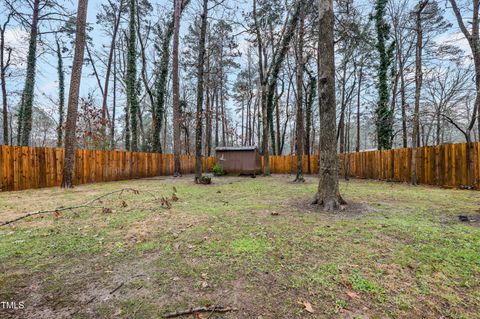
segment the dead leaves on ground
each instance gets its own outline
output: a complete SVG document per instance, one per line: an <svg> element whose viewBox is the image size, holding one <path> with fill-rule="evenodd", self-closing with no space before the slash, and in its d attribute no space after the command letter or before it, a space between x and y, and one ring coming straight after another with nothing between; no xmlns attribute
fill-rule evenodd
<svg viewBox="0 0 480 319"><path fill-rule="evenodd" d="M304 307L304 310L312 314L316 312L315 311L311 303L305 300L301 300L297 301L298 304Z"/></svg>
<svg viewBox="0 0 480 319"><path fill-rule="evenodd" d="M105 207L102 209L102 212L105 214L109 214L113 213L113 210L111 208Z"/></svg>
<svg viewBox="0 0 480 319"><path fill-rule="evenodd" d="M162 207L169 209L172 207L172 206L169 199L165 197L161 197L160 199L160 203Z"/></svg>
<svg viewBox="0 0 480 319"><path fill-rule="evenodd" d="M350 291L349 291L346 293L349 298L352 299L357 299L361 297L357 294L357 293Z"/></svg>
<svg viewBox="0 0 480 319"><path fill-rule="evenodd" d="M56 209L53 213L53 216L55 220L60 218L61 217L61 213L57 210Z"/></svg>

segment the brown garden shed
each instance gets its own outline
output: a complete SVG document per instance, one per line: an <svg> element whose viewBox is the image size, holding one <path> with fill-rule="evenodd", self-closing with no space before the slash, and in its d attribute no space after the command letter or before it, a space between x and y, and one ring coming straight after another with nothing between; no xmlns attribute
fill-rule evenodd
<svg viewBox="0 0 480 319"><path fill-rule="evenodd" d="M243 147L216 147L216 163L222 166L225 173L228 174L254 175L262 173L262 164L259 152L257 146L247 146Z"/></svg>

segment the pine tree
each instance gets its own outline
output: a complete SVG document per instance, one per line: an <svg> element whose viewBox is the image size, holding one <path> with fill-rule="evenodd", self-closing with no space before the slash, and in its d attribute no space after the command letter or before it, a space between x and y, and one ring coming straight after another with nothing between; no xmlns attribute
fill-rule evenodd
<svg viewBox="0 0 480 319"><path fill-rule="evenodd" d="M69 92L67 117L66 121L65 144L64 163L62 183L62 188L73 188L73 176L75 155L76 137L76 126L78 107L78 103L81 79L82 70L85 47L87 10L88 4L88 0L79 0L78 5L76 27L75 47Z"/></svg>

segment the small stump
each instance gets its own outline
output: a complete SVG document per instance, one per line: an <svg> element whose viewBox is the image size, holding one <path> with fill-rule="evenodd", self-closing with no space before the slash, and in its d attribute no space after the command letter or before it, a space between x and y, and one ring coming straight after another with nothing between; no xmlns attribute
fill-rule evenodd
<svg viewBox="0 0 480 319"><path fill-rule="evenodd" d="M200 178L196 179L196 183L199 184L205 184L203 185L211 184L211 177L205 176L201 176Z"/></svg>

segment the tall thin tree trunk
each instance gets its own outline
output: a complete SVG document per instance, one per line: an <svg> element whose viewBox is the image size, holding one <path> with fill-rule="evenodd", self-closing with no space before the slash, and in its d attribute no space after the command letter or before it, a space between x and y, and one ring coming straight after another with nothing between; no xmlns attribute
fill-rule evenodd
<svg viewBox="0 0 480 319"><path fill-rule="evenodd" d="M422 20L421 18L422 12L428 3L428 0L423 0L425 1L420 2L417 9L415 13L416 21L416 57L415 80L415 104L413 122L412 147L411 168L411 184L416 186L418 182L417 180L416 165L417 149L416 149L419 145L419 113L420 103L421 89L423 80L422 63L423 35Z"/></svg>
<svg viewBox="0 0 480 319"><path fill-rule="evenodd" d="M311 143L315 138L315 133L311 137L312 125L312 121L313 105L316 93L316 79L313 75L309 74L310 78L308 88L309 88L308 99L306 103L306 128L305 147L308 163L308 174L312 174L311 165L311 154L312 150Z"/></svg>
<svg viewBox="0 0 480 319"><path fill-rule="evenodd" d="M117 58L117 54L114 52L113 71L113 90L112 111L112 117L110 125L110 149L115 149L115 130L116 110L116 101L117 79L117 67L116 62Z"/></svg>
<svg viewBox="0 0 480 319"><path fill-rule="evenodd" d="M181 124L180 113L180 94L179 71L179 44L180 22L181 0L175 0L174 21L173 47L172 52L173 57L172 66L172 79L173 101L172 105L173 107L173 116L174 162L174 176L181 176L181 164L180 160L181 148L181 136L180 128Z"/></svg>
<svg viewBox="0 0 480 319"><path fill-rule="evenodd" d="M304 0L300 0L300 7L298 31L298 39L297 60L296 81L297 91L296 106L297 110L296 119L296 152L297 162L295 182L304 182L305 180L303 176L302 160L304 152L304 133L305 129L304 124L303 99L303 84L304 62L303 50L304 42L304 13L305 9Z"/></svg>
<svg viewBox="0 0 480 319"><path fill-rule="evenodd" d="M337 140L339 144L339 152L344 154L345 150L345 120L346 98L346 76L347 64L347 60L345 59L342 64L342 70L343 68L342 74L341 97L341 110L339 122L339 127L337 133Z"/></svg>
<svg viewBox="0 0 480 319"><path fill-rule="evenodd" d="M208 6L208 0L203 0L203 11L201 15L201 26L199 44L199 52L197 64L197 99L195 141L195 181L196 183L200 182L202 175L202 167L201 163L202 157L202 151L203 111L204 77L204 67L207 24Z"/></svg>
<svg viewBox="0 0 480 319"><path fill-rule="evenodd" d="M363 75L363 61L360 66L359 73L359 81L357 95L357 101L356 128L356 152L360 152L360 141L361 123L360 119L361 97L361 91Z"/></svg>
<svg viewBox="0 0 480 319"><path fill-rule="evenodd" d="M319 39L318 62L318 75L320 115L320 166L318 191L315 197L314 203L322 206L326 211L332 211L338 209L340 204L345 204L340 194L339 190L337 148L336 137L336 113L335 90L334 37L334 23L333 0L319 0Z"/></svg>
<svg viewBox="0 0 480 319"><path fill-rule="evenodd" d="M9 125L8 106L8 102L6 84L6 72L8 67L9 67L12 49L7 49L8 52L5 52L5 34L6 28L10 21L12 14L9 14L6 20L0 29L0 83L2 95L2 103L3 125L3 139L4 145L8 145L12 143L9 142L9 126L11 123ZM5 56L7 58L5 61Z"/></svg>
<svg viewBox="0 0 480 319"><path fill-rule="evenodd" d="M69 92L68 107L66 123L65 142L64 164L61 188L73 188L73 177L76 140L76 126L78 102L85 46L86 24L88 0L79 0L78 3L76 28L75 47Z"/></svg>
<svg viewBox="0 0 480 319"><path fill-rule="evenodd" d="M58 112L59 118L57 130L57 147L62 147L63 141L63 125L64 119L65 89L64 73L63 66L63 59L60 44L58 39L56 39L57 53L57 68L59 84L59 99Z"/></svg>
<svg viewBox="0 0 480 319"><path fill-rule="evenodd" d="M215 147L218 147L219 145L219 104L218 89L216 86L215 91L215 96L214 94L215 103Z"/></svg>
<svg viewBox="0 0 480 319"><path fill-rule="evenodd" d="M112 64L114 59L116 43L116 39L120 23L124 0L120 0L119 8L118 13L114 18L114 26L110 45L109 54L107 62L106 71L103 89L102 104L102 128L105 134L106 130L107 121L106 117L107 113L107 106L108 94ZM112 141L110 141L110 145L113 145L115 143Z"/></svg>

